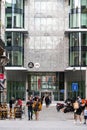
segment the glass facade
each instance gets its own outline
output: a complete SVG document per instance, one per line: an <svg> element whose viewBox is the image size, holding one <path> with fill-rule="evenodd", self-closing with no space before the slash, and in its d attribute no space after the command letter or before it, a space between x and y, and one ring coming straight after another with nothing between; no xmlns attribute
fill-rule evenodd
<svg viewBox="0 0 87 130"><path fill-rule="evenodd" d="M23 28L24 24L23 22L24 20L24 7L23 0L19 1L21 0L6 0L6 28Z"/></svg>
<svg viewBox="0 0 87 130"><path fill-rule="evenodd" d="M17 32L12 31L14 32L6 32L6 39L5 37L6 41L6 46L5 44L7 51L8 49L10 61L8 65L9 66L23 66L24 56L24 51L23 51L24 46L23 42L24 44L24 37L23 33L19 32L15 31ZM21 0L6 0L5 12L6 28L20 28L20 29L24 27L24 2L23 0L19 1Z"/></svg>
<svg viewBox="0 0 87 130"><path fill-rule="evenodd" d="M70 0L70 28L87 28L87 0Z"/></svg>
<svg viewBox="0 0 87 130"><path fill-rule="evenodd" d="M78 33L70 33L70 51L69 49L70 53L70 66L87 66L87 33L85 32L80 33L82 32ZM81 46L80 44L81 41Z"/></svg>
<svg viewBox="0 0 87 130"><path fill-rule="evenodd" d="M8 84L7 87L7 102L9 102L9 101L13 96L15 99L20 98L23 100L25 99L25 82L15 81L8 81L7 84Z"/></svg>
<svg viewBox="0 0 87 130"><path fill-rule="evenodd" d="M10 33L6 33L6 39L5 37L6 41L5 43L6 45L5 44L7 51L8 49L9 55L10 60L8 65L11 66L22 66L23 64L23 63L24 59L23 61L24 57L23 59L24 55L23 56L24 52L23 49L24 51L23 46L24 48L23 43L23 38L24 40L23 35L23 34L19 32L8 32Z"/></svg>
<svg viewBox="0 0 87 130"><path fill-rule="evenodd" d="M64 100L64 73L39 73L35 74L36 73L29 75L28 78L28 83L29 95L33 94L34 95L40 95L40 92L44 91L45 92L50 91L48 92L53 92L54 98L54 100Z"/></svg>
<svg viewBox="0 0 87 130"><path fill-rule="evenodd" d="M70 58L69 58L70 60L70 66L81 66L79 65L86 66L87 64L87 33L85 32L77 32L79 33L72 32L74 33L70 33L69 42L70 40L70 56L69 54ZM70 0L70 12L69 14L70 18L69 16L70 20L69 18L70 24L70 28L74 28L72 29L78 28L76 29L82 28L86 28L87 26L87 0Z"/></svg>

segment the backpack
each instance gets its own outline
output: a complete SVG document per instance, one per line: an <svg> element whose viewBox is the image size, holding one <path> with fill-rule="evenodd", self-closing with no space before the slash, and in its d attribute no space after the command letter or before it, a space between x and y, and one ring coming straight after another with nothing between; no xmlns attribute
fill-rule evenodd
<svg viewBox="0 0 87 130"><path fill-rule="evenodd" d="M79 107L79 103L77 101L73 104L74 108L74 109L78 109Z"/></svg>

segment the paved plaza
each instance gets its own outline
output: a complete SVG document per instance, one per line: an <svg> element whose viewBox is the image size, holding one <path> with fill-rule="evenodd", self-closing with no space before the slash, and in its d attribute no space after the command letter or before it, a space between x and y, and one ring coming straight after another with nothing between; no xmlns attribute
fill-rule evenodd
<svg viewBox="0 0 87 130"><path fill-rule="evenodd" d="M28 120L27 113L24 115L23 114L23 119L14 119L16 120L12 119L10 120L8 119L4 120L0 120L0 130L87 130L87 125L82 124L84 123L80 124L78 120L77 124L74 124L73 113L64 113L61 111L62 112L57 112L56 109L55 104L50 104L52 105L48 107L50 108L46 108L46 107L44 104L42 111L40 112L39 119L40 120L36 121L35 118L34 116L32 121L30 121Z"/></svg>

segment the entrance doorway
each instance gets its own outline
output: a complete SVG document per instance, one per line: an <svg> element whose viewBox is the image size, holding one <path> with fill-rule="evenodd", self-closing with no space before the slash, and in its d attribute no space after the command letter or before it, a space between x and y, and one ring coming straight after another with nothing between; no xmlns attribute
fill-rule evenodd
<svg viewBox="0 0 87 130"><path fill-rule="evenodd" d="M43 90L41 91L40 92L40 97L42 97L45 96L43 97L49 96L53 102L54 98L53 91L47 90Z"/></svg>

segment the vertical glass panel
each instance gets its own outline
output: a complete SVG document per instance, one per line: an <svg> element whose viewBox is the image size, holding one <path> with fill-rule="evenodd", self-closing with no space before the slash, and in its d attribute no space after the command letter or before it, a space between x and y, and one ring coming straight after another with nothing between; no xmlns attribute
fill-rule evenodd
<svg viewBox="0 0 87 130"><path fill-rule="evenodd" d="M72 8L78 8L80 0L70 0L71 9Z"/></svg>
<svg viewBox="0 0 87 130"><path fill-rule="evenodd" d="M13 45L16 46L23 46L23 35L21 33L17 32L13 34Z"/></svg>
<svg viewBox="0 0 87 130"><path fill-rule="evenodd" d="M8 32L10 33L6 33L6 48L10 55L9 54L10 60L10 61L8 65L23 65L23 34L22 34L18 32L12 33L14 32Z"/></svg>
<svg viewBox="0 0 87 130"><path fill-rule="evenodd" d="M22 53L17 51L13 51L12 61L13 61L12 65L22 65Z"/></svg>
<svg viewBox="0 0 87 130"><path fill-rule="evenodd" d="M70 52L70 65L73 66L78 66L79 64L79 53L77 52Z"/></svg>
<svg viewBox="0 0 87 130"><path fill-rule="evenodd" d="M5 45L8 46L13 46L11 45L12 41L12 37L11 32L7 33L6 34L6 38Z"/></svg>
<svg viewBox="0 0 87 130"><path fill-rule="evenodd" d="M81 27L83 28L87 28L87 0L81 0Z"/></svg>
<svg viewBox="0 0 87 130"><path fill-rule="evenodd" d="M79 33L71 33L70 36L70 65L72 66L76 65L77 67L79 64Z"/></svg>
<svg viewBox="0 0 87 130"><path fill-rule="evenodd" d="M7 102L9 102L9 100L13 97L16 99L20 97L22 100L25 100L25 83L21 81L20 82L18 81L8 81L7 84Z"/></svg>
<svg viewBox="0 0 87 130"><path fill-rule="evenodd" d="M70 14L70 27L77 28L75 27L79 27L79 14L77 13L75 14Z"/></svg>
<svg viewBox="0 0 87 130"><path fill-rule="evenodd" d="M82 46L87 46L87 32L86 34L85 32L81 34L81 40Z"/></svg>
<svg viewBox="0 0 87 130"><path fill-rule="evenodd" d="M5 6L11 7L12 1L13 0L5 0L5 4L6 2Z"/></svg>
<svg viewBox="0 0 87 130"><path fill-rule="evenodd" d="M5 8L6 12L6 27L9 28L13 28L11 27L18 28L23 27L24 15L23 1L24 0L19 1L21 0L11 0L13 1L8 0L10 1L6 0L6 10Z"/></svg>
<svg viewBox="0 0 87 130"><path fill-rule="evenodd" d="M79 46L79 34L77 33L74 33L70 34L70 46Z"/></svg>

